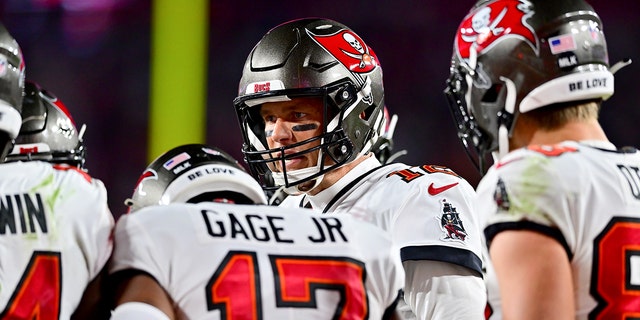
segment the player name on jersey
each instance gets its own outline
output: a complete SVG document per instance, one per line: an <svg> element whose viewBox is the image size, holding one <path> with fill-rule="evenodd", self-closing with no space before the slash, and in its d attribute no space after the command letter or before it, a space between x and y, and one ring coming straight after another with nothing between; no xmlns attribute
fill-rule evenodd
<svg viewBox="0 0 640 320"><path fill-rule="evenodd" d="M308 229L303 227L292 230L284 230L284 216L256 215L249 214L243 215L237 215L232 212L223 213L210 210L202 210L201 213L207 228L208 234L212 237L220 237L239 238L264 242L274 241L280 243L295 243L295 238L292 233L298 234L304 233L303 239L312 243L339 242L349 242L342 228L342 223L337 217L317 217L309 216L315 228Z"/></svg>
<svg viewBox="0 0 640 320"><path fill-rule="evenodd" d="M33 194L22 194L6 195L0 198L0 235L8 234L29 233L37 233L36 225L39 226L39 230L43 233L47 233L48 231L46 216L43 203L39 193Z"/></svg>

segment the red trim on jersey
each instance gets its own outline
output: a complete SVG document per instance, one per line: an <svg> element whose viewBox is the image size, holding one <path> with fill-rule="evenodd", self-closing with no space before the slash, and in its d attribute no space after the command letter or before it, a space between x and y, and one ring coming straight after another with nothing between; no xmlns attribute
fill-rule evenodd
<svg viewBox="0 0 640 320"><path fill-rule="evenodd" d="M54 164L53 167L54 169L62 171L66 171L71 170L76 171L82 175L88 182L92 182L92 177L86 172L74 166L73 166L66 164Z"/></svg>

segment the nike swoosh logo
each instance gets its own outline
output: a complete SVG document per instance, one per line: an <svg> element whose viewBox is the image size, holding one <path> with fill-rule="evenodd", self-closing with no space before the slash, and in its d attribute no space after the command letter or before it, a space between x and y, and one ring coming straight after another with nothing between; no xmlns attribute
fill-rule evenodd
<svg viewBox="0 0 640 320"><path fill-rule="evenodd" d="M455 183L454 183L446 185L439 187L434 187L434 185L435 184L431 183L428 188L428 193L433 196L434 196L447 190L458 185L458 182L457 182Z"/></svg>

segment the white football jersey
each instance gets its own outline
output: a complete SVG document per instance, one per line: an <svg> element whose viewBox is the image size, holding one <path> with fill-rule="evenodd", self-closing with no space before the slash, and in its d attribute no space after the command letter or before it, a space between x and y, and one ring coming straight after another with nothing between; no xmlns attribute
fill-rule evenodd
<svg viewBox="0 0 640 320"><path fill-rule="evenodd" d="M490 169L477 188L480 204L480 212L488 241L501 231L513 229L528 229L544 233L557 240L565 249L571 264L573 276L577 319L622 319L627 316L640 314L640 153L632 147L617 151L613 145L606 143L588 143L565 142L552 146L534 146L513 151ZM501 319L498 286L493 270L488 263L487 282L491 319Z"/></svg>
<svg viewBox="0 0 640 320"><path fill-rule="evenodd" d="M471 185L448 168L434 165L410 166L400 163L394 163L381 166L377 158L371 157L366 159L350 171L333 185L313 196L303 195L286 197L280 205L285 207L300 206L312 207L326 212L341 213L349 213L381 227L390 233L395 247L399 249L402 261L420 260L437 261L455 264L476 271L479 276L482 272L481 249L481 230L474 212L475 191ZM420 296L431 276L417 271L411 278L425 280L412 282L419 287L405 287L406 293ZM434 305L442 305L452 304L447 294L439 295L435 294L430 298ZM483 287L478 287L478 292L470 296L476 296L484 301L486 294ZM421 316L428 316L430 311L420 310Z"/></svg>
<svg viewBox="0 0 640 320"><path fill-rule="evenodd" d="M403 283L403 272L398 254L385 232L370 224L353 219L349 216L323 215L312 210L290 209L272 206L240 205L207 202L196 204L174 204L148 207L121 217L116 224L114 253L110 265L110 273L131 269L143 271L154 277L172 298L180 318L189 319L236 319L240 318L287 319L381 319L385 313L393 309Z"/></svg>
<svg viewBox="0 0 640 320"><path fill-rule="evenodd" d="M335 184L313 196L303 195L286 197L280 205L286 207L310 206L324 212L341 213L346 212L377 225L390 232L394 243L400 250L402 260L433 260L454 263L481 273L481 236L476 216L472 212L475 191L471 185L448 168L434 165L410 166L400 163L394 163L383 166L374 157L370 157L351 170Z"/></svg>
<svg viewBox="0 0 640 320"><path fill-rule="evenodd" d="M73 167L34 161L6 163L0 165L0 305L2 318L30 318L35 314L40 314L41 319L69 319L79 303L87 285L105 265L112 251L111 233L114 221L107 204L107 193L102 182Z"/></svg>

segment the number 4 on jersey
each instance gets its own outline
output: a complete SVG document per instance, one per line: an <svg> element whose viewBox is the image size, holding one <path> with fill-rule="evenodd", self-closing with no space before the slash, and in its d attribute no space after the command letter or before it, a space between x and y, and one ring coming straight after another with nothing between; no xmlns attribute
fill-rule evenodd
<svg viewBox="0 0 640 320"><path fill-rule="evenodd" d="M36 251L32 255L30 260L6 307L0 316L1 320L10 319L56 320L59 319L61 295L61 268L60 253Z"/></svg>

